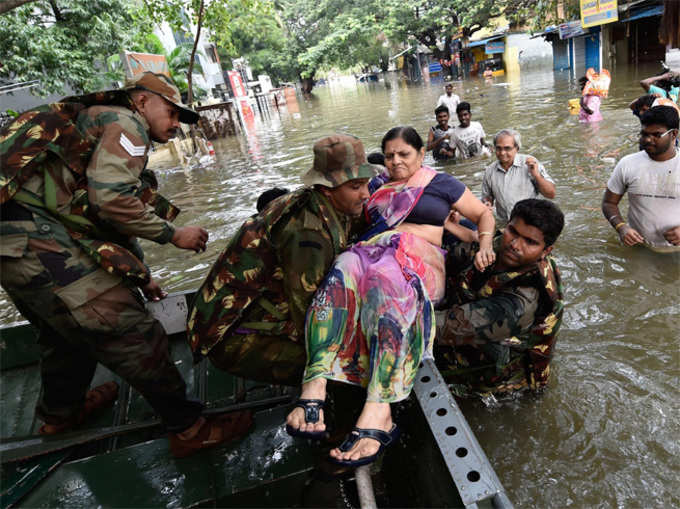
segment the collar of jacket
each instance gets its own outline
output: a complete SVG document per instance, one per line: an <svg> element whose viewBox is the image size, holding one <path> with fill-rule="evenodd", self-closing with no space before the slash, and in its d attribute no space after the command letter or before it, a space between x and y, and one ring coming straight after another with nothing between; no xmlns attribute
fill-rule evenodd
<svg viewBox="0 0 680 509"><path fill-rule="evenodd" d="M347 245L351 222L349 217L337 211L328 199L319 191L312 188L310 195L310 204L323 220L326 227L332 239L336 253L342 251Z"/></svg>

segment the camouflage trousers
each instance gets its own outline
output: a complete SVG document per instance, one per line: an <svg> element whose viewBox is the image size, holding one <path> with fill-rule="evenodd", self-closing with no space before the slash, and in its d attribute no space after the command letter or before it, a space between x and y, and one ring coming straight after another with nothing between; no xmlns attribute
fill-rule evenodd
<svg viewBox="0 0 680 509"><path fill-rule="evenodd" d="M296 386L301 384L306 360L306 354L304 346L293 341L288 336L276 336L255 332L248 332L240 333L236 332L226 336L210 350L208 357L215 366L234 375L249 379L267 383Z"/></svg>
<svg viewBox="0 0 680 509"><path fill-rule="evenodd" d="M21 313L38 329L41 360L42 392L36 411L39 417L48 423L57 424L75 415L80 410L98 363L102 364L138 390L161 417L170 431L182 431L193 424L203 409L201 402L187 400L185 383L169 355L167 337L161 326L146 310L138 290L127 286L116 276L110 275L101 269L74 245L57 235L50 235L48 228L40 228L25 237L18 236L4 246L0 262L0 282Z"/></svg>
<svg viewBox="0 0 680 509"><path fill-rule="evenodd" d="M208 357L216 367L236 376L265 383L297 386L301 384L306 360L306 351L301 337L299 342L294 340L285 332L295 333L296 328L289 319L274 316L256 300L243 314L236 327L229 331L208 353Z"/></svg>

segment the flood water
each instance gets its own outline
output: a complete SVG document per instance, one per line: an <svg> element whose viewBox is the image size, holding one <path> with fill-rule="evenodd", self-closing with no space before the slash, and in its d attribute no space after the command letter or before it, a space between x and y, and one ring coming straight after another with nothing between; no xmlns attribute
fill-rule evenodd
<svg viewBox="0 0 680 509"><path fill-rule="evenodd" d="M642 93L637 81L659 70L653 67L644 69L614 68L610 97L602 102L603 123L585 126L568 114L567 101L578 96L576 81L566 72L539 71L495 79L491 85L477 78L456 84L456 93L472 104L472 118L483 123L489 143L493 133L509 126L522 133L523 150L541 160L557 184L557 202L566 215L566 227L554 250L565 284L567 307L555 354L551 386L541 397L526 397L490 408L479 402L466 402L461 407L516 507L680 507L680 435L679 380L680 254L656 254L644 248L624 248L601 214L600 203L606 181L619 157L637 150L638 122L626 105ZM316 138L339 131L358 135L369 151L378 149L383 134L393 125L414 125L424 138L434 121L433 108L443 89L441 82L408 86L393 76L385 82L362 84L344 81L316 88L312 98L257 119L248 136L236 136L216 142L218 163L207 167L160 171L161 191L183 209L176 224L200 224L211 232L207 252L196 255L166 246L143 244L155 276L169 292L197 287L233 232L254 210L258 193L273 186L296 188L312 160L311 146ZM435 165L429 154L426 162L459 178L479 196L483 169L491 160L475 160L460 164ZM2 293L0 323L11 323L21 318Z"/></svg>

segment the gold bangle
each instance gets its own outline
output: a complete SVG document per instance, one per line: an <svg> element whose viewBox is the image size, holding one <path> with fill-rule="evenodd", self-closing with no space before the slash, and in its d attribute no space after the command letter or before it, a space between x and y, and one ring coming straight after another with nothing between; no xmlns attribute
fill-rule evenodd
<svg viewBox="0 0 680 509"><path fill-rule="evenodd" d="M625 222L621 222L619 223L615 226L615 230L617 231L623 226L627 224Z"/></svg>
<svg viewBox="0 0 680 509"><path fill-rule="evenodd" d="M493 233L488 231L482 231L484 232L479 232L478 234L479 236L488 235L493 235Z"/></svg>

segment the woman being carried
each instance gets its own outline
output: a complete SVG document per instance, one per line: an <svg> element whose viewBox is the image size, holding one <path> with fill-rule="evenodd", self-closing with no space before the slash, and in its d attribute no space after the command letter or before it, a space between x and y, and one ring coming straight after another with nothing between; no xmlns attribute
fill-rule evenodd
<svg viewBox="0 0 680 509"><path fill-rule="evenodd" d="M372 226L360 242L338 257L326 278L317 291L307 314L306 329L307 361L300 400L287 419L287 430L292 435L318 438L325 433L322 410L326 394L326 384L329 379L361 386L367 389L366 401L354 429L341 446L330 451L331 460L350 467L373 462L382 449L396 439L398 431L392 420L389 404L407 398L414 384L416 372L422 359L431 356L435 330L434 304L444 295L444 252L441 248L442 234L452 205L478 225L481 247L474 264L482 271L495 260L492 242L495 223L491 212L459 181L450 175L422 166L424 155L423 141L412 127L395 127L381 141L388 173L378 177L384 184L371 195L366 208Z"/></svg>

